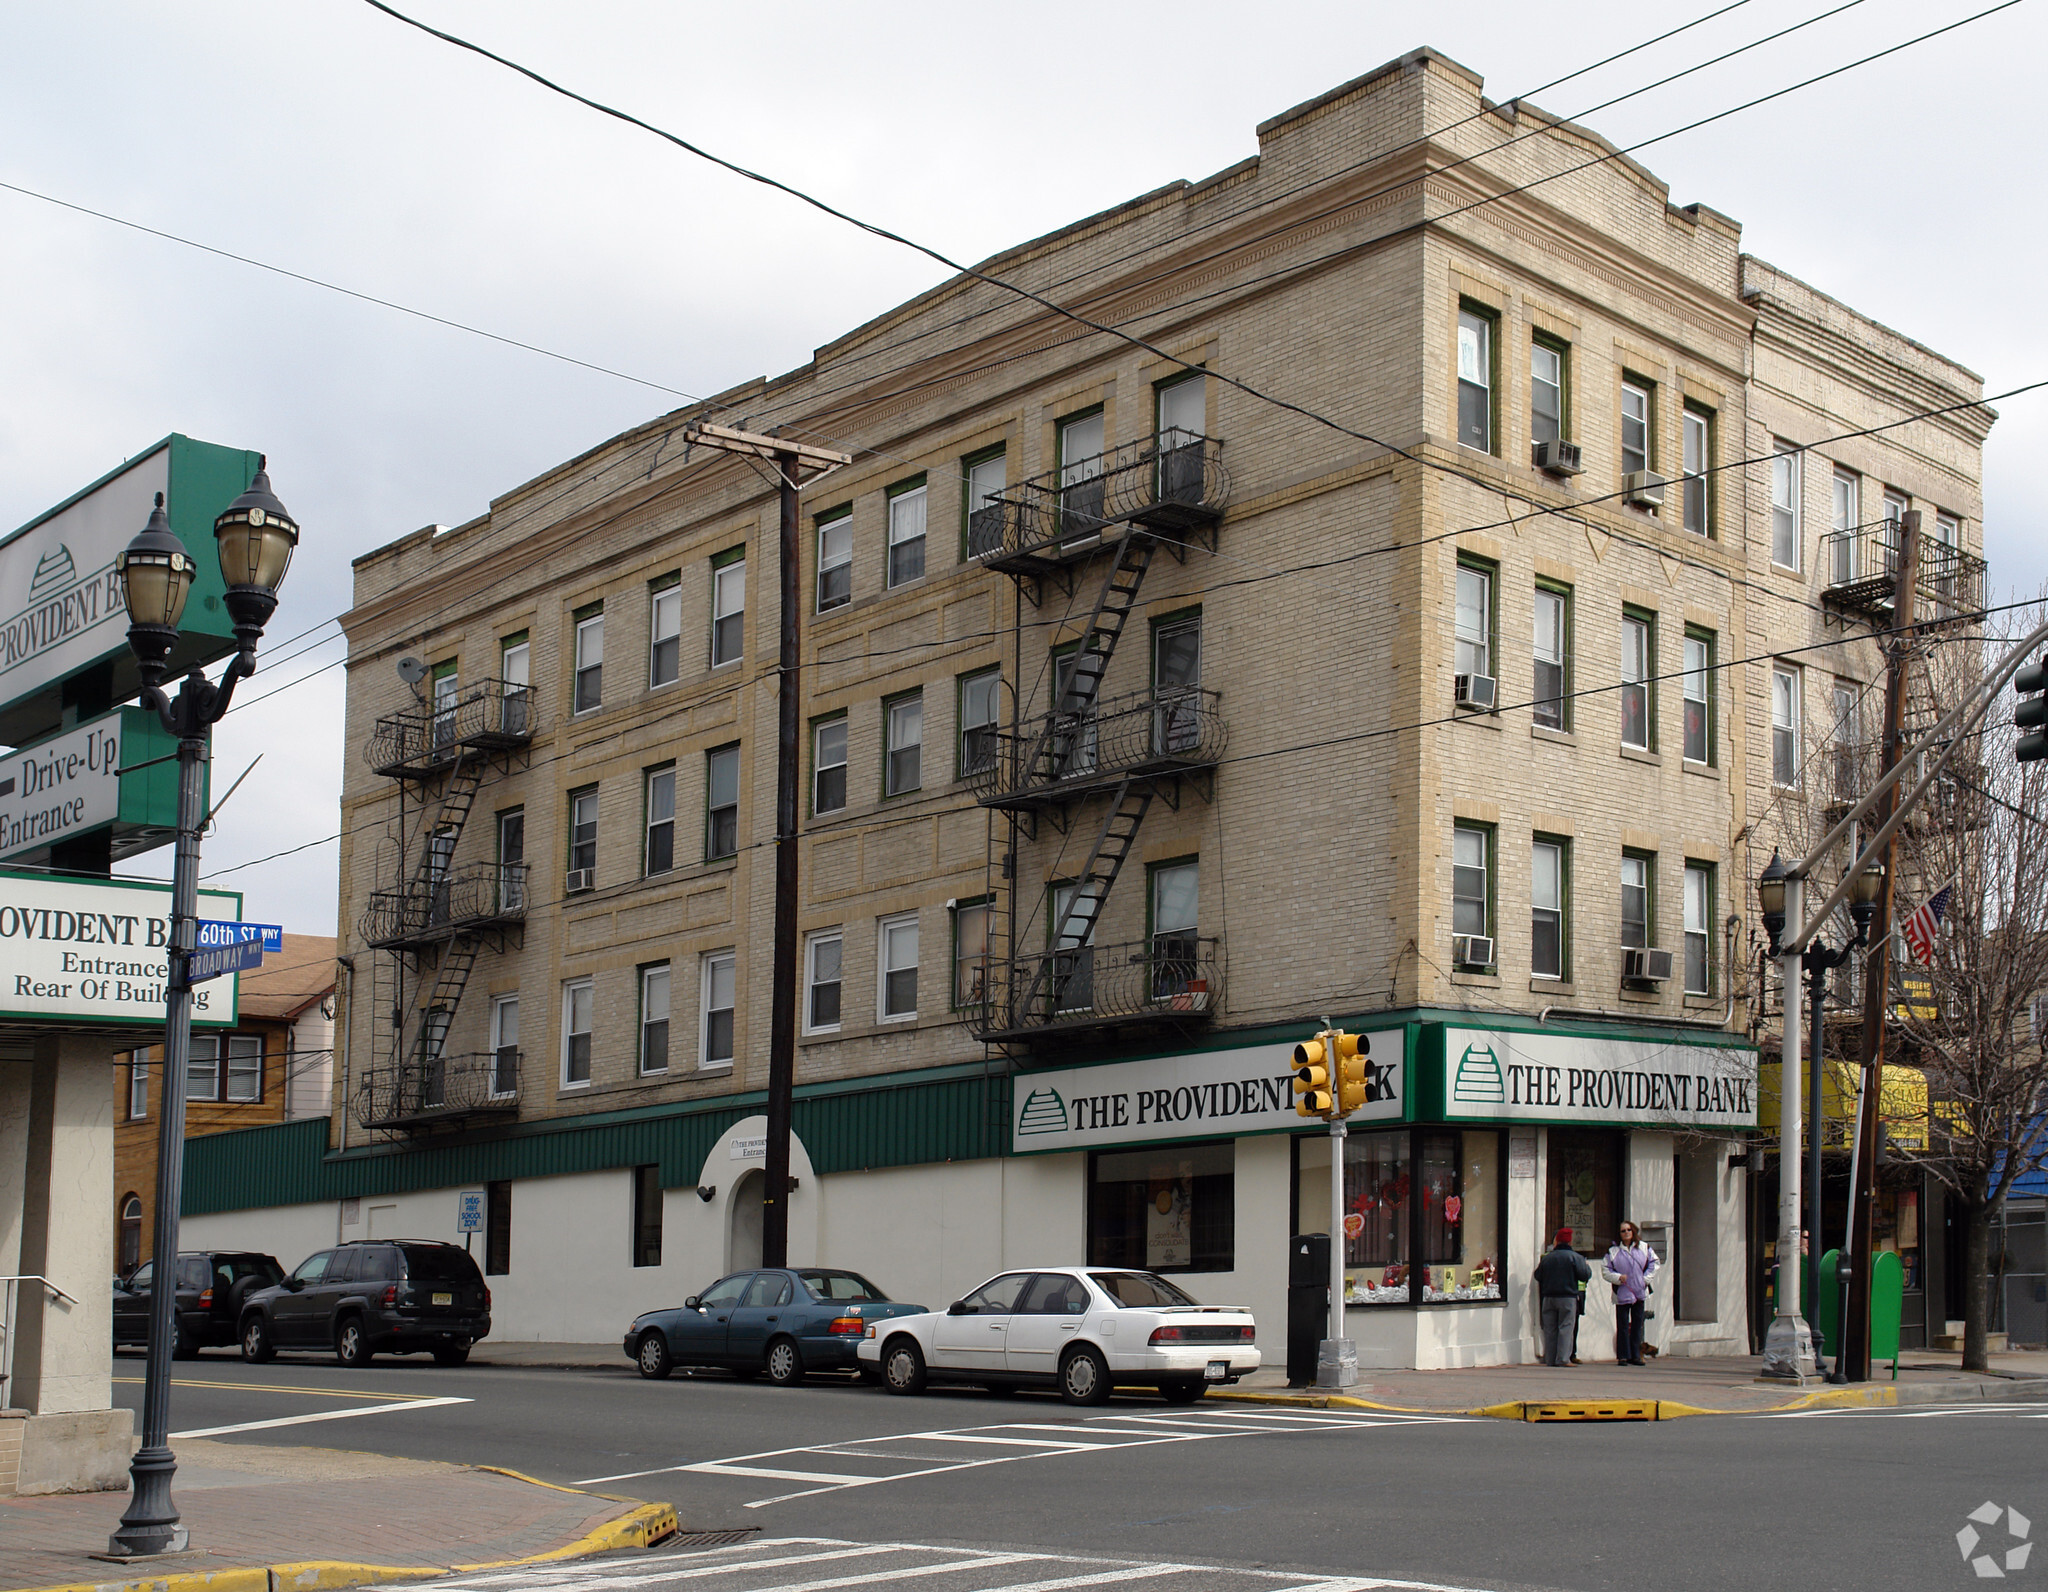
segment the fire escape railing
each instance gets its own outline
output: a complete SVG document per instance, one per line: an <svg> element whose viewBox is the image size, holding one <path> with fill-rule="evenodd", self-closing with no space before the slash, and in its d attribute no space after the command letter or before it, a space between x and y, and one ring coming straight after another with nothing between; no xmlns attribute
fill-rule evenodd
<svg viewBox="0 0 2048 1592"><path fill-rule="evenodd" d="M452 765L463 750L510 751L529 744L536 729L535 694L530 686L496 679L478 682L459 691L453 701L386 714L377 720L364 751L372 772L389 777L422 778Z"/></svg>
<svg viewBox="0 0 2048 1592"><path fill-rule="evenodd" d="M443 941L457 935L524 921L528 898L528 865L521 863L474 863L419 877L400 889L373 892L358 925L363 941L374 949L412 949Z"/></svg>
<svg viewBox="0 0 2048 1592"><path fill-rule="evenodd" d="M1823 535L1820 540L1821 571L1825 582L1822 596L1837 604L1877 618L1892 613L1903 540L1902 527L1888 520L1872 524ZM1984 608L1986 560L1923 533L1919 541L1919 566L1915 582L1916 624L1936 624L1977 614Z"/></svg>
<svg viewBox="0 0 2048 1592"><path fill-rule="evenodd" d="M1107 699L1076 711L1041 714L984 739L985 757L968 775L982 805L1001 806L1042 796L1057 796L1130 774L1190 772L1217 764L1228 746L1228 728L1219 710L1219 692L1191 687L1168 687Z"/></svg>
<svg viewBox="0 0 2048 1592"><path fill-rule="evenodd" d="M968 1024L977 1037L994 1043L1062 1030L1098 1029L1118 1024L1190 1025L1207 1020L1221 1004L1223 967L1220 939L1190 935L1159 935L1152 940L1105 946L1088 945L1023 955L1010 963L988 963L970 1018Z"/></svg>
<svg viewBox="0 0 2048 1592"><path fill-rule="evenodd" d="M1180 431L1170 431L1028 479L969 514L968 555L1002 569L1015 559L1059 562L1091 550L1108 526L1134 520L1162 532L1198 530L1215 524L1228 498L1231 482L1221 459L1221 441Z"/></svg>
<svg viewBox="0 0 2048 1592"><path fill-rule="evenodd" d="M520 1051L509 1047L495 1051L454 1055L432 1054L415 1057L402 1064L377 1066L365 1071L353 1106L358 1123L366 1129L409 1128L477 1116L516 1113L519 1091Z"/></svg>

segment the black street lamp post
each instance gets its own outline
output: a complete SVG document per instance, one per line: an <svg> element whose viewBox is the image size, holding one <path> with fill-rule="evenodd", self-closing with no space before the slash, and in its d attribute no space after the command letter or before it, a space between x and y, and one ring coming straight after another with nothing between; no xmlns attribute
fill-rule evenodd
<svg viewBox="0 0 2048 1592"><path fill-rule="evenodd" d="M171 1357L175 1336L176 1277L191 1006L190 958L195 946L200 832L205 824L204 781L212 726L227 712L237 683L256 672L256 652L299 535L298 528L272 490L263 461L250 486L215 522L216 546L225 586L224 599L240 649L215 684L193 667L172 699L161 689L197 564L169 528L161 492L146 526L115 561L130 618L129 639L143 684L142 700L178 740L179 781L152 1261L155 1281L151 1291L143 1414L143 1444L131 1462L132 1499L108 1545L113 1555L141 1556L184 1551L189 1537L171 1497L176 1458L168 1446Z"/></svg>

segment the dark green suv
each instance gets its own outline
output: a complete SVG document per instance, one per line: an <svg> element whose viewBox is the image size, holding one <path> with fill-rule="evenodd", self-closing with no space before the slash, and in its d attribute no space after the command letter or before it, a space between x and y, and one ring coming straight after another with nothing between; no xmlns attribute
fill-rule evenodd
<svg viewBox="0 0 2048 1592"><path fill-rule="evenodd" d="M458 1245L426 1240L368 1240L349 1243L311 1255L280 1284L250 1295L239 1320L242 1357L251 1362L269 1361L279 1349L331 1349L343 1365L367 1365L373 1354L431 1352L440 1365L464 1364L472 1344L489 1333L491 1295L470 1255Z"/></svg>

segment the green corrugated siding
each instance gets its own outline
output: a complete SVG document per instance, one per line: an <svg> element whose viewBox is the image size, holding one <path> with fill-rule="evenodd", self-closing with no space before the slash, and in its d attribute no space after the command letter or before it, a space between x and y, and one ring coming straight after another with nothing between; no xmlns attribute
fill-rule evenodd
<svg viewBox="0 0 2048 1592"><path fill-rule="evenodd" d="M735 1123L764 1109L763 1096L752 1093L682 1106L659 1107L521 1125L502 1137L443 1145L329 1153L326 1117L194 1138L186 1142L183 1213L193 1215L580 1173L658 1163L665 1188L694 1185L712 1148ZM792 1124L817 1173L989 1157L1003 1152L1008 1118L1008 1081L973 1068L799 1091Z"/></svg>

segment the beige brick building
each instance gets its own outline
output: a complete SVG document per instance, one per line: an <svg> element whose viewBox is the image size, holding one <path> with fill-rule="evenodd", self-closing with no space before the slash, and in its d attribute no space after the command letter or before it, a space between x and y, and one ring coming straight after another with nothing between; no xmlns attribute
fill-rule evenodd
<svg viewBox="0 0 2048 1592"><path fill-rule="evenodd" d="M1885 513L1916 507L1957 546L1943 590L1962 603L1980 542L1978 378L1742 252L1738 224L1665 188L1589 130L1483 99L1476 75L1425 50L1262 124L1257 157L1025 243L980 267L1149 344L1097 333L977 280L952 280L819 350L811 364L635 429L508 493L468 525L421 530L359 559L350 644L341 929L353 961L328 1140L281 1143L261 1201L195 1173L198 1228L226 1233L291 1206L312 1244L386 1227L452 1232L458 1192L485 1189L501 1332L595 1338L757 1256L759 1108L767 1076L776 697L776 499L747 463L685 445L693 418L774 429L855 455L804 499L802 943L793 1251L868 1270L894 1294L942 1304L1004 1266L1087 1261L1181 1271L1197 1296L1250 1301L1280 1355L1288 1234L1329 1227L1329 1143L1284 1102L1286 1048L1328 1016L1371 1035L1376 1087L1346 1151L1347 1268L1362 1362L1433 1365L1531 1357L1530 1266L1559 1225L1596 1256L1628 1214L1665 1248L1673 1282L1652 1334L1671 1353L1745 1343L1744 1184L1727 1157L1755 1121L1753 880L1789 812L1817 801L1838 707L1879 676L1863 579L1883 561Z"/></svg>

